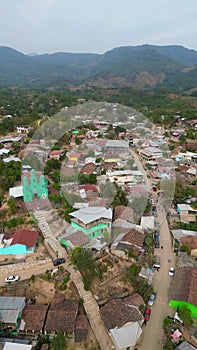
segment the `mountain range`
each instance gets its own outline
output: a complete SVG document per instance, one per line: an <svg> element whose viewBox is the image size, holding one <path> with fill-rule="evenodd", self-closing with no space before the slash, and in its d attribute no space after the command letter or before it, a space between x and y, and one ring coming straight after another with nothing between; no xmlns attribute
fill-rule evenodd
<svg viewBox="0 0 197 350"><path fill-rule="evenodd" d="M75 88L96 86L101 87L114 87L133 86L147 89L164 88L170 91L185 93L190 93L197 90L197 51L186 48L182 46L173 45L167 46L159 46L146 44L141 46L128 46L115 48L103 54L81 53L59 53L34 55L36 54L27 55L6 46L0 46L0 87L15 86L54 88L69 87Z"/></svg>

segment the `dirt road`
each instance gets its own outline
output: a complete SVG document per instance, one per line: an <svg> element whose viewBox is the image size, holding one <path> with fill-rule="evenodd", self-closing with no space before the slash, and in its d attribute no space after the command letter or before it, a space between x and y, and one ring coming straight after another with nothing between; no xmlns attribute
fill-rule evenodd
<svg viewBox="0 0 197 350"><path fill-rule="evenodd" d="M15 269L14 271L12 264L11 266L10 264L10 270L8 271L4 269L6 268L2 268L0 272L0 286L5 285L5 277L9 276L10 275L18 275L20 276L20 280L24 280L28 279L33 275L38 275L43 274L46 270L50 270L54 268L53 264L51 260L52 259L47 259L46 262L44 261L40 264L37 263L33 266L31 266L27 263L22 264L14 265Z"/></svg>
<svg viewBox="0 0 197 350"><path fill-rule="evenodd" d="M157 297L154 305L151 309L151 315L150 319L144 327L143 337L141 343L138 347L139 350L162 350L163 348L162 340L163 330L163 322L164 318L168 315L172 316L174 314L174 310L168 306L168 294L171 280L173 277L168 276L168 273L170 266L174 266L174 262L175 258L172 250L169 229L168 224L161 207L158 210L158 219L161 223L160 230L160 243L163 249L155 249L155 253L160 254L161 264L160 270L156 272L153 280L153 284L154 288L157 293Z"/></svg>

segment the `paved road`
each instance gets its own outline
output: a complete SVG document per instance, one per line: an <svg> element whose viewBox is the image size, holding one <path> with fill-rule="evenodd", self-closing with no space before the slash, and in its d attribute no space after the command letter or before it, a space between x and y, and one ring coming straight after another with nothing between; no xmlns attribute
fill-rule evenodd
<svg viewBox="0 0 197 350"><path fill-rule="evenodd" d="M159 271L155 273L153 280L153 285L157 293L157 297L154 305L151 309L151 315L150 319L144 327L143 337L141 343L138 348L140 350L162 350L163 348L162 344L163 326L163 322L164 318L168 315L172 316L174 314L174 310L168 306L168 294L171 280L173 277L168 276L169 267L174 266L174 262L175 258L172 249L170 235L167 220L162 212L161 208L158 212L159 216L158 218L161 223L160 232L160 243L163 249L155 249L155 253L160 255L161 262L161 266Z"/></svg>

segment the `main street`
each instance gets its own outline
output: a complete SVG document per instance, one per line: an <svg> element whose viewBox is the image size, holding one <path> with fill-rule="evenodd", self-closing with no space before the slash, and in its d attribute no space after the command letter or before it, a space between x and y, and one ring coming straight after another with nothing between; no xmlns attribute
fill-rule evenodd
<svg viewBox="0 0 197 350"><path fill-rule="evenodd" d="M171 317L174 313L174 310L168 306L168 294L172 277L171 278L168 274L170 266L174 266L175 262L175 257L172 251L172 247L167 219L166 220L165 214L161 206L157 205L158 217L158 221L161 222L160 231L160 246L163 246L163 249L155 249L155 254L160 254L161 266L158 272L156 272L153 281L153 286L157 294L154 306L151 309L151 314L150 319L147 323L143 330L143 334L141 343L138 348L140 350L163 350L163 322L166 316L170 315Z"/></svg>

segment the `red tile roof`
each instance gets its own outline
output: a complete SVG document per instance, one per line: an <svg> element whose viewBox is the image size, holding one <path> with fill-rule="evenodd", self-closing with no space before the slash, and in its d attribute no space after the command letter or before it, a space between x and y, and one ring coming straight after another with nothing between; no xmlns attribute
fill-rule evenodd
<svg viewBox="0 0 197 350"><path fill-rule="evenodd" d="M197 237L195 236L184 236L186 237L181 237L180 240L182 244L188 244L191 250L196 249L197 249Z"/></svg>
<svg viewBox="0 0 197 350"><path fill-rule="evenodd" d="M21 229L23 230L18 230L14 233L13 238L11 245L17 244L21 244L26 246L29 247L33 247L35 244L37 240L38 236L38 232L29 230Z"/></svg>
<svg viewBox="0 0 197 350"><path fill-rule="evenodd" d="M49 332L50 333L57 332L60 330L64 331L63 332L72 334L74 333L77 314L78 312L78 301L73 299L69 299L62 301L58 300L54 300L49 309L47 316L45 327L45 331Z"/></svg>
<svg viewBox="0 0 197 350"><path fill-rule="evenodd" d="M170 288L169 295L169 299L172 300L185 301L192 304L192 305L197 306L197 292L196 294L197 286L197 269L194 267L185 267L185 266L177 269L173 278Z"/></svg>
<svg viewBox="0 0 197 350"><path fill-rule="evenodd" d="M95 172L96 172L97 165L92 162L90 162L86 164L81 168L80 173L85 174L91 174Z"/></svg>
<svg viewBox="0 0 197 350"><path fill-rule="evenodd" d="M140 321L142 318L142 316L138 309L135 307L128 306L122 299L113 299L108 302L102 307L101 306L100 311L101 317L105 325L108 330L121 327L130 322Z"/></svg>
<svg viewBox="0 0 197 350"><path fill-rule="evenodd" d="M114 217L115 221L117 219L121 219L131 222L133 222L133 209L128 207L122 206L117 206L114 211Z"/></svg>
<svg viewBox="0 0 197 350"><path fill-rule="evenodd" d="M50 155L60 155L64 152L61 150L54 150L50 152Z"/></svg>
<svg viewBox="0 0 197 350"><path fill-rule="evenodd" d="M37 331L42 332L44 325L45 320L48 307L48 305L44 304L39 304L35 303L37 304L29 305L27 304L23 310L22 314L22 318L25 322L25 331Z"/></svg>
<svg viewBox="0 0 197 350"><path fill-rule="evenodd" d="M89 191L98 192L98 190L96 186L91 184L84 184L86 185L82 185L81 184L80 189L84 189L86 192Z"/></svg>

